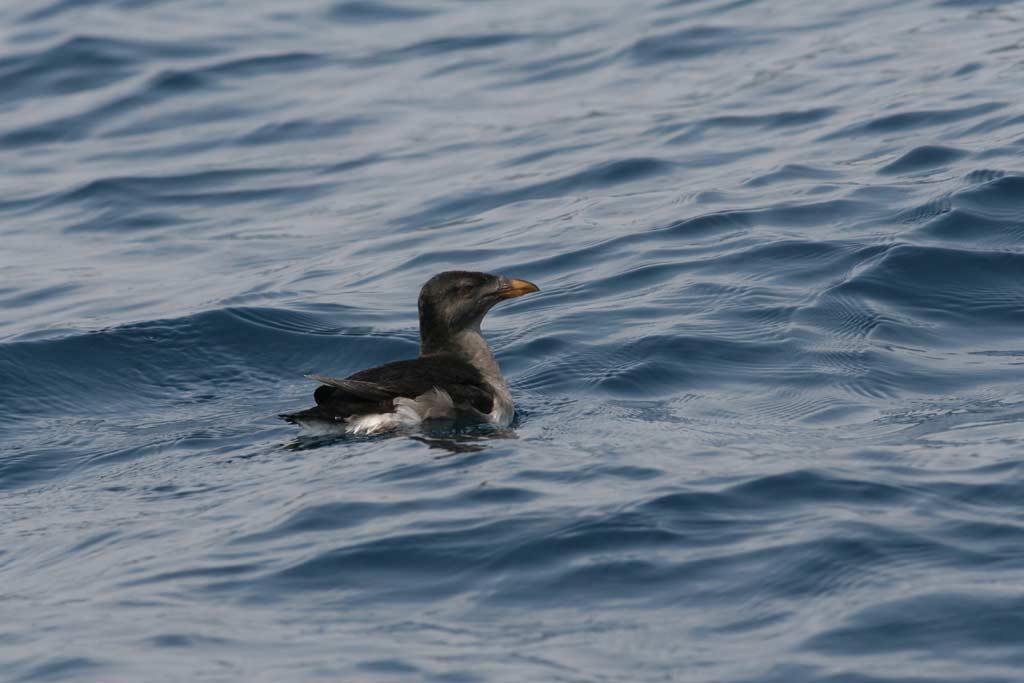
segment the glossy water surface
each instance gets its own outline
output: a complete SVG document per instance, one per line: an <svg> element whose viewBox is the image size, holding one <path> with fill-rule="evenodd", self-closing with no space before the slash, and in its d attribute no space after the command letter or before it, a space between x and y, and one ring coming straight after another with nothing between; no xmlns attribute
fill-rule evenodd
<svg viewBox="0 0 1024 683"><path fill-rule="evenodd" d="M547 0L256 0L30 0L0 5L0 680L9 681L425 681L1016 682L1024 666L1024 5L996 0L795 1ZM519 403L516 429L325 441L300 438L274 414L310 404L309 371L340 375L416 353L415 294L425 278L448 267L480 269L537 281L544 291L496 308L486 328Z"/></svg>

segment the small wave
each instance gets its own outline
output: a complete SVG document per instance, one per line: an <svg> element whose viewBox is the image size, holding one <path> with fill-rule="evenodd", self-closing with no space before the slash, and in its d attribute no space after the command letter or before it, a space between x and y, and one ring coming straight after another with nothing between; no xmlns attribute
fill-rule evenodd
<svg viewBox="0 0 1024 683"><path fill-rule="evenodd" d="M966 156L966 152L956 148L926 145L915 148L882 168L879 172L886 174L898 174L934 170L932 169L944 167Z"/></svg>
<svg viewBox="0 0 1024 683"><path fill-rule="evenodd" d="M210 311L178 319L148 322L59 338L0 344L0 367L4 368L8 391L0 404L6 411L29 412L46 407L59 408L65 416L80 411L121 410L124 406L147 401L187 400L202 387L228 386L244 377L254 380L253 371L261 366L274 372L288 366L296 380L305 372L324 371L341 372L415 353L408 342L387 336L377 337L372 345L357 341L374 333L365 325L344 325L344 310L333 311L331 316L276 309L235 308ZM44 380L47 376L62 378L57 387ZM348 360L339 366L338 353Z"/></svg>
<svg viewBox="0 0 1024 683"><path fill-rule="evenodd" d="M840 177L837 172L815 167L798 164L788 164L776 170L750 179L745 184L751 187L763 187L781 183L790 183L805 180L828 180Z"/></svg>
<svg viewBox="0 0 1024 683"><path fill-rule="evenodd" d="M1024 220L1024 175L1004 175L994 178L976 187L959 192L952 197L957 204L985 216L998 218L1004 220Z"/></svg>
<svg viewBox="0 0 1024 683"><path fill-rule="evenodd" d="M346 23L372 23L416 20L435 15L435 10L381 2L377 1L357 0L351 0L334 4L328 11L327 16L333 20Z"/></svg>
<svg viewBox="0 0 1024 683"><path fill-rule="evenodd" d="M1005 107L1006 103L992 102L965 107L942 109L909 111L881 116L828 134L821 138L822 141L829 141L852 136L874 136L900 132L957 122L992 112Z"/></svg>
<svg viewBox="0 0 1024 683"><path fill-rule="evenodd" d="M753 34L733 27L721 26L692 26L675 32L645 37L635 42L626 51L635 63L643 65L658 64L671 61L696 59L731 50L742 50L769 42L766 37Z"/></svg>
<svg viewBox="0 0 1024 683"><path fill-rule="evenodd" d="M42 663L37 663L37 658L32 658L15 663L12 668L15 676L13 680L17 683L45 683L51 681L55 683L60 683L76 677L98 675L106 666L105 661L90 657L78 657L57 656L49 658Z"/></svg>
<svg viewBox="0 0 1024 683"><path fill-rule="evenodd" d="M843 283L838 289L848 296L881 302L906 316L941 327L955 325L959 328L969 320L973 326L983 325L987 334L1016 335L1024 319L1024 289L1018 276L1024 266L1024 255L1010 252L989 252L909 245L897 245L887 250L885 256Z"/></svg>
<svg viewBox="0 0 1024 683"><path fill-rule="evenodd" d="M965 209L954 208L925 223L919 230L920 234L929 238L956 243L971 247L986 245L990 247L1015 247L1024 241L1024 224L1018 221L989 217L977 214Z"/></svg>
<svg viewBox="0 0 1024 683"><path fill-rule="evenodd" d="M106 37L79 35L65 40L35 53L19 54L0 60L0 83L9 105L34 96L53 97L106 87L135 75L150 60L179 60L208 56L218 52L207 46L184 42L135 41Z"/></svg>
<svg viewBox="0 0 1024 683"><path fill-rule="evenodd" d="M1021 657L1013 652L1016 641L1014 634L1024 627L1024 618L1020 615L1024 604L1018 597L996 590L991 595L950 593L938 594L923 592L913 596L893 599L861 609L849 617L847 626L829 630L811 637L804 645L805 650L822 653L864 656L880 656L886 654L920 652L942 659L957 659L964 650L975 652L985 651L987 661L999 661L1012 666L1020 665ZM935 652L934 643L937 638L948 645L941 652Z"/></svg>
<svg viewBox="0 0 1024 683"><path fill-rule="evenodd" d="M407 217L401 222L405 225L419 227L484 213L509 204L530 200L543 199L600 188L605 188L668 173L674 168L674 164L656 158L634 158L593 165L578 172L516 189L498 192L482 191L464 195L455 199L447 199L436 201L420 212Z"/></svg>

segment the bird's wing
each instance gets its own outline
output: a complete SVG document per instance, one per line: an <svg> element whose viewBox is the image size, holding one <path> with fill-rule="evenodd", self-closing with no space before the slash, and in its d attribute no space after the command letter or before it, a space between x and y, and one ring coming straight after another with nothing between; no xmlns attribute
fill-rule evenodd
<svg viewBox="0 0 1024 683"><path fill-rule="evenodd" d="M340 390L344 394L353 398L371 401L378 401L395 398L396 394L372 382L349 379L342 379L326 377L321 375L309 374L304 377L320 382L332 388Z"/></svg>
<svg viewBox="0 0 1024 683"><path fill-rule="evenodd" d="M480 374L473 366L457 357L444 354L394 362L361 371L341 380L314 375L307 376L324 384L315 391L314 398L319 405L343 402L347 404L362 402L378 404L400 397L415 398L436 388L445 391L456 405L465 405L486 414L492 410L492 392Z"/></svg>

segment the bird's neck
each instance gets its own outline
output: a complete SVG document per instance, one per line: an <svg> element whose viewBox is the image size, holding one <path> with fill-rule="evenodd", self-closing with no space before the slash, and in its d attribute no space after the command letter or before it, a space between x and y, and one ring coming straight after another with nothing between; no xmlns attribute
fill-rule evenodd
<svg viewBox="0 0 1024 683"><path fill-rule="evenodd" d="M492 380L504 385L504 380L497 362L489 345L478 328L469 328L446 336L440 340L427 337L421 340L420 356L426 356L441 353L451 353L464 359L481 372L485 379Z"/></svg>

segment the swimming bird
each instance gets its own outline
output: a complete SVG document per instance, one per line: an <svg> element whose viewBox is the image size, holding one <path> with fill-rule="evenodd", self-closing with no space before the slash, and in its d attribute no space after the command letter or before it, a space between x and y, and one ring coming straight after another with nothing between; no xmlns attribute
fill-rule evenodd
<svg viewBox="0 0 1024 683"><path fill-rule="evenodd" d="M508 426L513 418L514 406L510 392L491 349L481 333L481 321L493 306L504 300L539 291L534 283L479 272L447 271L434 276L423 285L418 298L420 351L418 358L392 362L363 370L341 380L312 374L306 377L323 383L314 392L315 407L280 416L287 421L312 430L325 431L343 431L350 434L374 434L417 425L425 420L443 419Z"/></svg>

